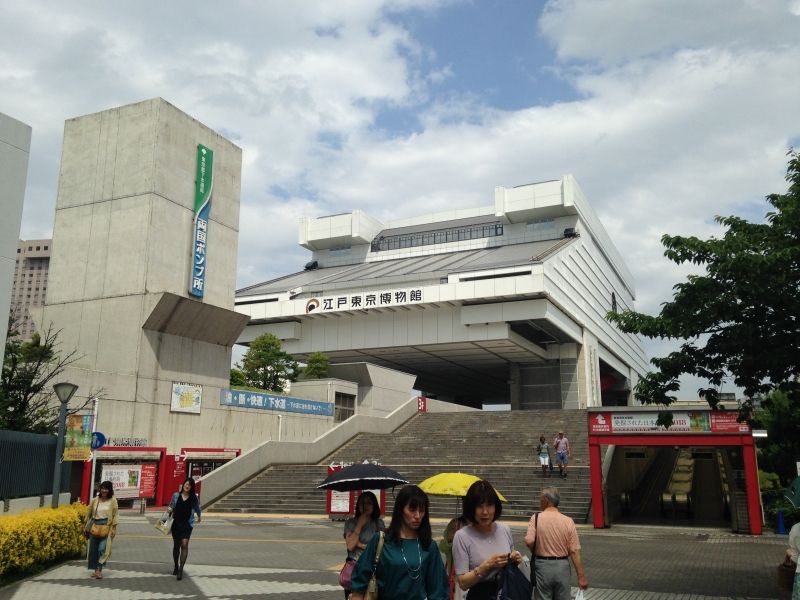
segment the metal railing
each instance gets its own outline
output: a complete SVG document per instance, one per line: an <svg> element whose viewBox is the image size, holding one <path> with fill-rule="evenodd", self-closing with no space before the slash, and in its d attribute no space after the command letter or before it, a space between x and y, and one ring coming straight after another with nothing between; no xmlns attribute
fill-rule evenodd
<svg viewBox="0 0 800 600"><path fill-rule="evenodd" d="M54 461L57 441L55 435L38 434L5 430L0 430L0 499L4 500L16 498L45 495L52 493ZM68 491L71 472L69 461L61 465L60 491Z"/></svg>

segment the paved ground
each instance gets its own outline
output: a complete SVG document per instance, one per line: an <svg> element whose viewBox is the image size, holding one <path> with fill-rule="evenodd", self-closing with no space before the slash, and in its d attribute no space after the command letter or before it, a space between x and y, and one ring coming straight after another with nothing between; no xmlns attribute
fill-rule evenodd
<svg viewBox="0 0 800 600"><path fill-rule="evenodd" d="M158 513L142 516L131 513L123 515L112 558L102 581L91 580L84 561L72 561L24 581L0 589L0 600L42 600L51 599L102 600L201 599L216 600L284 598L291 600L338 600L343 597L336 578L345 553L340 524L317 518L251 517L208 514L194 532L183 581L172 576L171 541L152 528ZM720 530L698 530L652 527L617 526L607 530L579 529L590 587L585 600L704 600L777 598L775 570L787 543L786 536L743 537ZM510 523L519 549L523 547L525 523ZM437 535L445 525L437 522L433 527Z"/></svg>

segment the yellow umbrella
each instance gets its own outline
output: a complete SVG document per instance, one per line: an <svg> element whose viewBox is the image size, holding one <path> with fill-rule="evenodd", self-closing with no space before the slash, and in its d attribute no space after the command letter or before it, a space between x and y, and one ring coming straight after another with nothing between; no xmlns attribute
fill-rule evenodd
<svg viewBox="0 0 800 600"><path fill-rule="evenodd" d="M443 472L428 478L417 485L428 494L433 495L441 495L463 497L465 496L469 487L475 482L480 480L479 477L469 474L458 472ZM495 491L502 502L507 502L506 498L495 488Z"/></svg>

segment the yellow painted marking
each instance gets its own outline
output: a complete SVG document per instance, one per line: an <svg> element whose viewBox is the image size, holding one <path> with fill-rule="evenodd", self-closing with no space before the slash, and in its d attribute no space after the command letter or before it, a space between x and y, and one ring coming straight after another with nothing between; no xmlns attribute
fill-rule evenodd
<svg viewBox="0 0 800 600"><path fill-rule="evenodd" d="M268 538L237 538L215 537L209 537L193 535L191 540L219 541L226 542L241 542L264 543L289 543L296 544L300 543L315 544L334 544L339 545L343 542L334 540L329 541L321 540L304 540L290 539ZM172 540L171 536L157 535L127 534L121 534L116 537L135 539L167 539Z"/></svg>

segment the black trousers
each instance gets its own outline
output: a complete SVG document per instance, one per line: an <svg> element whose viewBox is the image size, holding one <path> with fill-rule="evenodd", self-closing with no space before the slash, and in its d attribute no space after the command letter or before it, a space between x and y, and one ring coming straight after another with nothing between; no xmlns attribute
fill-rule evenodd
<svg viewBox="0 0 800 600"><path fill-rule="evenodd" d="M467 595L467 600L494 600L497 594L498 582L496 579L491 581L481 582L469 588Z"/></svg>

